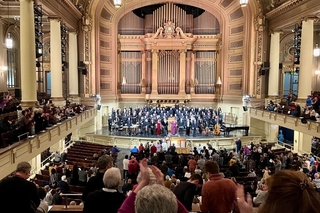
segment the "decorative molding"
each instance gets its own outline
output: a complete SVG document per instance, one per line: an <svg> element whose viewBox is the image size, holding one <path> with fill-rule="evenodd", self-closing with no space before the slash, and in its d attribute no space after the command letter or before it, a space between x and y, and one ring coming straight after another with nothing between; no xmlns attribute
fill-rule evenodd
<svg viewBox="0 0 320 213"><path fill-rule="evenodd" d="M294 7L298 7L301 4L305 2L309 1L311 0L289 0L291 1L287 1L276 8L267 13L266 16L269 19L271 19L278 15L286 12L290 10Z"/></svg>

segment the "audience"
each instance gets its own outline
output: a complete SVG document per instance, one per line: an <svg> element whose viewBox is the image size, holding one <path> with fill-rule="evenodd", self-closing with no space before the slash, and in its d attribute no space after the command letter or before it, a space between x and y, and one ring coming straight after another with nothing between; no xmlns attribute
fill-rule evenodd
<svg viewBox="0 0 320 213"><path fill-rule="evenodd" d="M1 212L15 212L34 213L38 207L40 203L40 199L38 195L37 186L33 183L26 180L30 177L31 165L27 162L22 162L17 165L16 171L13 177L9 177L4 179L0 182L0 200Z"/></svg>
<svg viewBox="0 0 320 213"><path fill-rule="evenodd" d="M119 169L114 167L105 171L103 178L104 188L95 191L90 193L89 194L86 198L84 205L83 212L86 213L93 213L106 212L106 208L107 208L107 212L114 213L116 213L125 199L125 195L117 191L119 185L121 181L121 174Z"/></svg>

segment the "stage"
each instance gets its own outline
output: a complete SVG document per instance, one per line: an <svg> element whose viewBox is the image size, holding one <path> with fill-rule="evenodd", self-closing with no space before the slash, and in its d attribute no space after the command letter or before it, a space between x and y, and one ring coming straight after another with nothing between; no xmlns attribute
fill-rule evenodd
<svg viewBox="0 0 320 213"><path fill-rule="evenodd" d="M120 148L130 149L136 146L138 147L141 143L145 144L147 142L151 142L155 143L165 138L165 135L159 136L155 135L145 136L141 135L137 136L117 135L109 131L107 127L103 127L102 129L95 132L86 134L86 140L97 143L111 146L116 145ZM203 146L207 146L207 143L209 143L214 147L212 148L218 149L222 147L227 149L231 149L235 148L235 139L240 137L243 145L248 144L252 141L255 143L259 143L262 137L260 136L248 135L250 136L242 136L243 132L238 130L234 131L228 136L223 136L223 134L219 136L214 136L211 134L210 136L198 135L195 137L191 136L179 135L175 135L175 137L186 137L186 147L190 149L194 147L198 147L200 143Z"/></svg>

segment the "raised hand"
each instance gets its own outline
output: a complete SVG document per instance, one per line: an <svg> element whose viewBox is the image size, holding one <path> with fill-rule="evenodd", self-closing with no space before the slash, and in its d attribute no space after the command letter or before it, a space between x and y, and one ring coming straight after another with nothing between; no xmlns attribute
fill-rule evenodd
<svg viewBox="0 0 320 213"><path fill-rule="evenodd" d="M158 184L164 185L164 176L160 169L153 165L149 167L151 168L151 169L156 178Z"/></svg>
<svg viewBox="0 0 320 213"><path fill-rule="evenodd" d="M253 211L253 209L252 198L250 194L247 194L246 199L245 198L244 189L243 185L239 184L237 185L236 196L237 202L240 213L252 213Z"/></svg>
<svg viewBox="0 0 320 213"><path fill-rule="evenodd" d="M136 193L140 190L145 186L149 184L150 178L148 168L148 160L145 158L141 160L139 164L140 168L141 180L138 185L139 186L135 189L135 193Z"/></svg>

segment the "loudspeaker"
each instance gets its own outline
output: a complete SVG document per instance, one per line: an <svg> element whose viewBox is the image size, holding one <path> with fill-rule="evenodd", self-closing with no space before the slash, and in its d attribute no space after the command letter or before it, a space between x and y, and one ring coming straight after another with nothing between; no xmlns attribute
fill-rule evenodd
<svg viewBox="0 0 320 213"><path fill-rule="evenodd" d="M15 89L15 98L21 100L21 89Z"/></svg>
<svg viewBox="0 0 320 213"><path fill-rule="evenodd" d="M82 75L87 75L87 69L85 67L81 69Z"/></svg>
<svg viewBox="0 0 320 213"><path fill-rule="evenodd" d="M248 111L248 107L247 106L243 106L243 111Z"/></svg>
<svg viewBox="0 0 320 213"><path fill-rule="evenodd" d="M79 61L78 67L81 68L85 67L85 65L84 61Z"/></svg>
<svg viewBox="0 0 320 213"><path fill-rule="evenodd" d="M266 70L262 68L259 70L259 76L264 75L266 74Z"/></svg>
<svg viewBox="0 0 320 213"><path fill-rule="evenodd" d="M270 67L270 66L269 62L263 62L263 68L265 69L269 69Z"/></svg>
<svg viewBox="0 0 320 213"><path fill-rule="evenodd" d="M279 69L283 69L283 63L279 63Z"/></svg>
<svg viewBox="0 0 320 213"><path fill-rule="evenodd" d="M99 105L101 104L97 105L97 110L100 110L101 109L101 105Z"/></svg>

